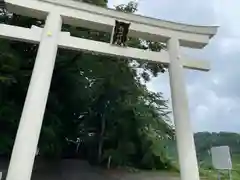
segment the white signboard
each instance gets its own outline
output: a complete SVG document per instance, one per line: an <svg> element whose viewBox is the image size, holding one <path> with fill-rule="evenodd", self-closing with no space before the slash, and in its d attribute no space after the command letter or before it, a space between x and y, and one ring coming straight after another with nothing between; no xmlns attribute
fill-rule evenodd
<svg viewBox="0 0 240 180"><path fill-rule="evenodd" d="M213 147L211 148L212 162L215 169L222 170L230 170L232 169L232 165L230 152L230 148L227 146L221 146L217 147Z"/></svg>

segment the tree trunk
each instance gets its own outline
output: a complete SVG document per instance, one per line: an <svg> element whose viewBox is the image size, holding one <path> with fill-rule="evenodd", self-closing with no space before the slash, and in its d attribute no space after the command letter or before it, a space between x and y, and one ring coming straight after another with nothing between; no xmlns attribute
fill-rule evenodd
<svg viewBox="0 0 240 180"><path fill-rule="evenodd" d="M104 140L104 135L106 123L106 121L104 115L102 119L101 117L101 130L99 138L98 154L98 162L100 165L102 158L102 151Z"/></svg>

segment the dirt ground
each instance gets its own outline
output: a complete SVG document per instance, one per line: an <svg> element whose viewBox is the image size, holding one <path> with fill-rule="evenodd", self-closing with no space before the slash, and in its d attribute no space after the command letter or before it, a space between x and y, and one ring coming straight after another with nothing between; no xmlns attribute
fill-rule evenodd
<svg viewBox="0 0 240 180"><path fill-rule="evenodd" d="M33 171L31 180L180 180L179 176L166 172L138 172L130 173L126 171L120 170L104 170L90 166L89 164L83 161L75 160L62 160L59 162L53 162L39 161L35 162L35 166ZM4 180L7 172L8 162L2 161L0 159L0 172L4 173L2 180Z"/></svg>

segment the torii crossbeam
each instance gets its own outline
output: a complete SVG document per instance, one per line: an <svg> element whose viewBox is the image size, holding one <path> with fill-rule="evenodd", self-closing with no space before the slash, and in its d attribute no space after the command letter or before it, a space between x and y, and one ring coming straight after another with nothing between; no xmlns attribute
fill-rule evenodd
<svg viewBox="0 0 240 180"><path fill-rule="evenodd" d="M179 51L180 46L195 48L202 48L208 44L210 38L216 34L217 27L205 27L182 24L164 21L131 14L124 13L79 2L68 0L5 0L7 9L11 12L40 19L47 19L43 29L38 27L26 28L0 24L0 37L15 40L23 41L31 43L39 43L39 47L34 67L17 134L8 171L7 180L30 180L41 127L49 90L57 51L58 48L70 49L78 51L88 51L111 56L123 57L135 59L153 61L168 65L170 78L174 120L176 128L177 144L181 175L181 180L199 180L199 175L194 142L189 115L187 98L185 85L182 71L183 67L190 69L206 71L210 70L209 63L201 60L194 60L184 55L180 56ZM119 47L106 43L73 37L67 32L61 32L62 24L67 24L75 26L79 26L111 33L114 26L115 19L131 23L129 30L129 36L140 38L147 40L166 42L168 51L154 52L126 47Z"/></svg>

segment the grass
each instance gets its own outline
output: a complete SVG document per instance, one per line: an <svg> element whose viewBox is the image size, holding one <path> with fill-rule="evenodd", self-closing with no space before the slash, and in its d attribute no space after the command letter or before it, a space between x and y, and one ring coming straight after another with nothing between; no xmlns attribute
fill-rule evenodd
<svg viewBox="0 0 240 180"><path fill-rule="evenodd" d="M201 179L212 180L217 180L218 178L218 171L213 168L212 165L211 157L209 156L206 156L202 162L199 162L200 167L199 168L200 176L203 178ZM233 167L232 172L232 180L240 180L240 155L233 155L232 158L232 163ZM227 169L226 171L220 171L221 179L222 180L229 180L229 177ZM171 159L172 159L171 161L174 167L175 166L177 168L179 167L178 164L176 153L174 153L174 157L172 154Z"/></svg>
<svg viewBox="0 0 240 180"><path fill-rule="evenodd" d="M200 174L206 177L210 180L217 180L218 175L218 171L212 168L211 164L209 164L209 160L206 160L204 161L208 163L203 163L200 167ZM240 180L240 155L233 155L232 160L233 167L232 172L232 180ZM226 171L220 171L221 179L222 180L229 180L229 177L227 169Z"/></svg>

